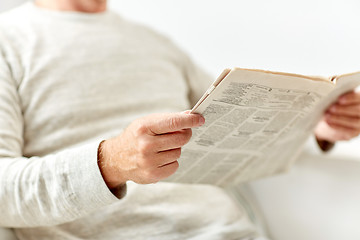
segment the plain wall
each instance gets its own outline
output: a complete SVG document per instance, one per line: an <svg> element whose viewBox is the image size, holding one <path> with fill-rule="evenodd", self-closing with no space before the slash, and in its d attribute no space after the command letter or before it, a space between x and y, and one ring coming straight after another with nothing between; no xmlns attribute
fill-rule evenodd
<svg viewBox="0 0 360 240"><path fill-rule="evenodd" d="M258 68L282 71L288 71L303 74L328 75L359 70L360 42L360 15L358 11L360 7L360 2L355 0L305 0L299 1L277 0L254 0L250 1L228 0L134 0L110 0L110 6L124 16L150 25L172 37L175 41L185 49L205 68L216 75L225 67L233 66Z"/></svg>

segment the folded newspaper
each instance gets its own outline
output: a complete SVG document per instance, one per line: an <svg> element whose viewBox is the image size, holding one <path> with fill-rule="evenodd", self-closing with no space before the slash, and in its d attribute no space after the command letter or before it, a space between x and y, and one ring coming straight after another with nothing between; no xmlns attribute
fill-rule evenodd
<svg viewBox="0 0 360 240"><path fill-rule="evenodd" d="M342 94L355 88L360 84L360 72L326 78L305 76L294 74L256 70L235 68L225 70L220 76L210 87L194 107L191 112L202 114L207 119L203 126L193 129L193 136L188 144L183 148L178 171L165 181L188 183L211 184L225 187L234 184L276 174L285 171L291 166L301 150L305 142L322 116L326 108Z"/></svg>

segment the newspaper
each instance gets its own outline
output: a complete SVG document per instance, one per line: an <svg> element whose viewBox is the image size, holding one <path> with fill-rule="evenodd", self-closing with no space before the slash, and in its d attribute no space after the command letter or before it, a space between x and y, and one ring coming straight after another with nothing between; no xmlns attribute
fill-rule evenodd
<svg viewBox="0 0 360 240"><path fill-rule="evenodd" d="M221 186L225 186L275 174L287 170L299 153L306 140L312 133L314 127L321 117L326 106L337 97L339 93L333 94L336 84L328 79L314 78L297 75L266 72L236 68L232 70L225 70L204 95L192 111L201 114L207 119L203 126L193 129L193 136L189 143L183 148L181 157L179 160L180 166L177 172L166 181L188 183L211 184ZM345 88L350 89L358 83L358 79L346 87L342 86L341 92L345 92ZM360 75L356 76L360 79Z"/></svg>

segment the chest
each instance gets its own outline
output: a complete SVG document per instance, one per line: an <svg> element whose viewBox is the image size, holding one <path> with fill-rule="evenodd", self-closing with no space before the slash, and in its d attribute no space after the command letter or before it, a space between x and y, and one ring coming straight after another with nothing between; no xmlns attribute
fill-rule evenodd
<svg viewBox="0 0 360 240"><path fill-rule="evenodd" d="M134 119L153 112L180 111L188 108L188 90L185 78L184 67L179 56L173 51L151 37L147 41L117 33L97 33L96 37L89 38L95 31L71 36L55 36L48 38L40 38L35 42L23 60L24 66L24 76L19 86L19 93L21 97L25 127L24 129L25 147L32 150L31 155L44 152L39 147L46 148L46 142L60 139L71 145L78 143L87 139L124 128ZM52 143L51 146L56 148L56 144Z"/></svg>

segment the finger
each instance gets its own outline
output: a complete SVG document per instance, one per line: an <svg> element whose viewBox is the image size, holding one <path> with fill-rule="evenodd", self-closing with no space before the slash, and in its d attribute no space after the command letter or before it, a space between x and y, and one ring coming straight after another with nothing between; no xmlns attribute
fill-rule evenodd
<svg viewBox="0 0 360 240"><path fill-rule="evenodd" d="M328 110L331 114L342 116L346 116L351 117L360 118L360 104L348 105L333 104Z"/></svg>
<svg viewBox="0 0 360 240"><path fill-rule="evenodd" d="M205 121L204 117L198 114L176 113L170 113L168 114L161 114L153 115L149 116L147 124L147 128L155 135L178 131L184 129L196 127L203 125Z"/></svg>
<svg viewBox="0 0 360 240"><path fill-rule="evenodd" d="M349 128L339 125L331 123L328 123L328 124L333 130L337 130L334 133L333 139L332 140L334 141L349 140L359 135L360 131L359 130L355 130L351 128Z"/></svg>
<svg viewBox="0 0 360 240"><path fill-rule="evenodd" d="M347 93L339 97L338 102L338 103L343 105L356 104L360 103L360 92L357 92L354 91Z"/></svg>
<svg viewBox="0 0 360 240"><path fill-rule="evenodd" d="M181 148L176 148L178 149L166 150L168 151L159 152L156 156L156 165L157 167L161 167L169 164L173 162L178 160L180 158L181 154Z"/></svg>
<svg viewBox="0 0 360 240"><path fill-rule="evenodd" d="M160 180L168 177L175 173L179 166L179 165L178 161L175 161L160 167L155 170L156 171L155 173L159 179Z"/></svg>
<svg viewBox="0 0 360 240"><path fill-rule="evenodd" d="M350 128L355 130L360 129L360 118L349 117L345 116L340 116L332 114L326 114L325 117L325 121L330 124L333 124L347 128Z"/></svg>
<svg viewBox="0 0 360 240"><path fill-rule="evenodd" d="M186 129L175 132L159 135L157 135L153 138L157 138L155 142L154 140L155 148L158 152L173 149L179 148L183 146L187 143L188 143L192 135L192 130L190 129Z"/></svg>

